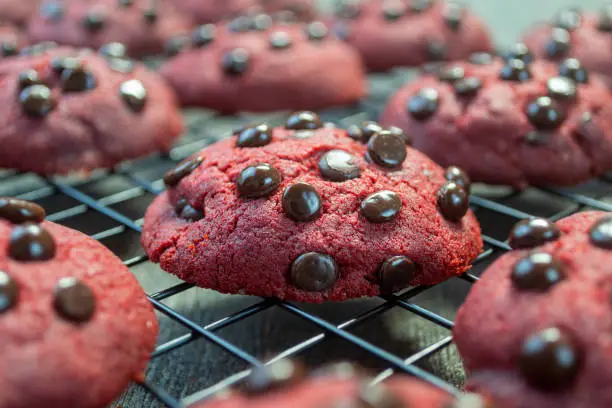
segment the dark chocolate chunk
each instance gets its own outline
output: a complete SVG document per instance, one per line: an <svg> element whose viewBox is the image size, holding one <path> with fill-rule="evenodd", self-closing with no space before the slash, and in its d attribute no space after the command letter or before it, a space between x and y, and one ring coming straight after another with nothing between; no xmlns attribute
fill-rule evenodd
<svg viewBox="0 0 612 408"><path fill-rule="evenodd" d="M423 121L428 119L435 114L439 106L440 100L440 94L435 88L421 88L415 95L411 96L407 102L407 110L410 115L417 120Z"/></svg>
<svg viewBox="0 0 612 408"><path fill-rule="evenodd" d="M91 33L95 33L99 31L104 28L106 21L107 17L105 13L100 10L91 10L83 17L82 24L85 30Z"/></svg>
<svg viewBox="0 0 612 408"><path fill-rule="evenodd" d="M269 40L270 46L274 49L286 49L292 46L292 40L290 34L285 31L275 31L270 34Z"/></svg>
<svg viewBox="0 0 612 408"><path fill-rule="evenodd" d="M127 58L127 48L124 43L116 42L111 42L103 45L98 49L99 54L106 58Z"/></svg>
<svg viewBox="0 0 612 408"><path fill-rule="evenodd" d="M527 45L521 42L517 42L511 46L509 50L504 54L504 58L506 61L515 60L520 60L527 64L531 64L534 59L533 55L527 46Z"/></svg>
<svg viewBox="0 0 612 408"><path fill-rule="evenodd" d="M196 28L192 31L191 38L192 43L194 47L202 47L209 44L214 41L216 28L214 24L204 24L206 25L201 25Z"/></svg>
<svg viewBox="0 0 612 408"><path fill-rule="evenodd" d="M522 220L516 224L510 232L509 241L509 245L514 249L532 248L557 239L560 237L561 232L555 224L543 218L535 218Z"/></svg>
<svg viewBox="0 0 612 408"><path fill-rule="evenodd" d="M433 61L444 61L447 57L447 47L444 41L440 40L432 39L427 42L427 54L428 60Z"/></svg>
<svg viewBox="0 0 612 408"><path fill-rule="evenodd" d="M173 187L177 185L181 180L190 174L199 167L203 160L203 156L197 156L188 159L182 162L172 169L165 173L163 178L164 182L167 186Z"/></svg>
<svg viewBox="0 0 612 408"><path fill-rule="evenodd" d="M553 59L564 57L569 51L571 47L571 41L570 34L567 30L560 28L554 28L551 33L551 35L545 45L545 52L548 58Z"/></svg>
<svg viewBox="0 0 612 408"><path fill-rule="evenodd" d="M47 115L55 109L57 103L48 87L40 84L36 84L23 89L20 93L19 100L22 111L28 116L41 118Z"/></svg>
<svg viewBox="0 0 612 408"><path fill-rule="evenodd" d="M8 274L0 269L0 314L6 312L15 306L18 300L19 296L19 287L16 281Z"/></svg>
<svg viewBox="0 0 612 408"><path fill-rule="evenodd" d="M301 365L287 359L281 359L265 366L254 367L240 388L245 394L253 396L259 395L295 384L305 377L305 368Z"/></svg>
<svg viewBox="0 0 612 408"><path fill-rule="evenodd" d="M482 86L482 81L477 77L467 77L460 80L456 81L453 85L454 90L457 95L462 96L473 96L478 93Z"/></svg>
<svg viewBox="0 0 612 408"><path fill-rule="evenodd" d="M583 67L579 60L572 58L568 58L562 62L559 66L559 75L573 80L578 83L588 83L588 78L589 78L587 70Z"/></svg>
<svg viewBox="0 0 612 408"><path fill-rule="evenodd" d="M327 36L329 31L327 27L324 23L317 21L309 23L306 27L305 30L307 37L310 41L321 41Z"/></svg>
<svg viewBox="0 0 612 408"><path fill-rule="evenodd" d="M601 248L608 249L612 249L612 217L607 217L600 220L591 228L589 232L591 243L596 246Z"/></svg>
<svg viewBox="0 0 612 408"><path fill-rule="evenodd" d="M449 181L454 183L465 190L469 195L471 188L471 181L467 173L460 168L455 166L449 166L445 171L444 175L445 179Z"/></svg>
<svg viewBox="0 0 612 408"><path fill-rule="evenodd" d="M304 182L298 182L288 186L284 191L282 198L282 206L285 213L289 218L299 222L310 221L318 218L321 212L322 202L321 197L313 186Z"/></svg>
<svg viewBox="0 0 612 408"><path fill-rule="evenodd" d="M361 204L361 214L369 221L373 223L382 223L394 220L400 213L402 206L402 202L399 196L395 192L384 190L370 195L363 200Z"/></svg>
<svg viewBox="0 0 612 408"><path fill-rule="evenodd" d="M246 168L241 172L236 181L237 190L239 195L246 198L258 198L268 196L274 193L278 188L282 180L282 176L278 170L269 164L265 163L259 163Z"/></svg>
<svg viewBox="0 0 612 408"><path fill-rule="evenodd" d="M33 69L29 69L19 73L18 80L18 88L20 92L24 89L30 86L35 85L39 85L43 84L42 80L41 80L37 71Z"/></svg>
<svg viewBox="0 0 612 408"><path fill-rule="evenodd" d="M453 83L464 78L465 74L463 67L457 65L453 66L446 67L440 70L437 75L439 80L446 82Z"/></svg>
<svg viewBox="0 0 612 408"><path fill-rule="evenodd" d="M441 213L444 217L446 219L453 222L458 222L466 215L469 209L469 197L467 191L455 182L448 181L445 185L441 187L438 193L438 207Z"/></svg>
<svg viewBox="0 0 612 408"><path fill-rule="evenodd" d="M260 147L268 144L272 141L273 129L268 125L264 123L252 126L248 126L238 131L237 134L236 146L245 148L248 147Z"/></svg>
<svg viewBox="0 0 612 408"><path fill-rule="evenodd" d="M582 16L579 10L575 9L568 9L560 11L554 18L553 21L553 26L570 31L574 30L580 27L582 23Z"/></svg>
<svg viewBox="0 0 612 408"><path fill-rule="evenodd" d="M80 66L72 69L64 69L61 75L62 89L65 92L83 92L96 88L96 80L93 74L89 70L82 66Z"/></svg>
<svg viewBox="0 0 612 408"><path fill-rule="evenodd" d="M175 36L168 39L164 45L164 54L169 57L176 56L189 45L189 40L186 36L178 35L180 36Z"/></svg>
<svg viewBox="0 0 612 408"><path fill-rule="evenodd" d="M456 31L461 28L462 22L465 12L465 8L461 5L455 2L450 1L445 3L442 13L443 18L446 26L451 30Z"/></svg>
<svg viewBox="0 0 612 408"><path fill-rule="evenodd" d="M395 168L401 166L407 156L406 146L404 140L388 131L384 130L371 137L367 144L368 150L368 156L372 161L380 166L388 168Z"/></svg>
<svg viewBox="0 0 612 408"><path fill-rule="evenodd" d="M286 120L285 128L291 130L315 130L324 126L321 119L317 113L309 111L301 111L293 114Z"/></svg>
<svg viewBox="0 0 612 408"><path fill-rule="evenodd" d="M246 49L242 48L236 48L224 54L221 61L222 69L227 75L232 76L239 76L245 73L249 66L249 53Z"/></svg>
<svg viewBox="0 0 612 408"><path fill-rule="evenodd" d="M500 79L508 81L514 81L523 82L529 80L532 76L529 67L526 63L521 60L516 59L512 59L507 61L500 71Z"/></svg>
<svg viewBox="0 0 612 408"><path fill-rule="evenodd" d="M63 18L64 14L64 7L62 3L58 1L47 1L42 3L39 9L39 13L45 20L49 21L58 22Z"/></svg>
<svg viewBox="0 0 612 408"><path fill-rule="evenodd" d="M547 87L548 95L553 98L560 100L570 101L576 99L578 90L575 82L567 77L559 76L557 77L552 77L547 80Z"/></svg>
<svg viewBox="0 0 612 408"><path fill-rule="evenodd" d="M27 222L34 222L38 223L43 221L46 215L45 211L42 207L35 203L15 198L7 197L0 197L0 219L3 219L15 224L21 224Z"/></svg>
<svg viewBox="0 0 612 408"><path fill-rule="evenodd" d="M301 255L295 259L290 268L290 280L293 285L299 289L307 291L316 292L323 291L332 287L338 278L338 266L332 257L328 255L315 252L309 252Z"/></svg>
<svg viewBox="0 0 612 408"><path fill-rule="evenodd" d="M405 256L394 256L385 260L380 267L378 273L379 280L382 293L393 293L407 288L416 276L418 268L416 264L412 260Z"/></svg>
<svg viewBox="0 0 612 408"><path fill-rule="evenodd" d="M516 289L525 291L544 292L548 290L555 285L565 279L566 275L564 265L550 254L542 252L537 252L528 255L520 259L514 266L511 277L513 284Z"/></svg>
<svg viewBox="0 0 612 408"><path fill-rule="evenodd" d="M142 111L146 105L147 97L147 93L146 89L141 81L136 79L132 79L121 83L119 91L122 99L127 106L133 111L138 113Z"/></svg>
<svg viewBox="0 0 612 408"><path fill-rule="evenodd" d="M175 205L175 213L181 218L190 221L197 221L201 219L205 216L203 209L201 210L195 208L184 198L179 198Z"/></svg>
<svg viewBox="0 0 612 408"><path fill-rule="evenodd" d="M475 52L470 55L468 59L469 62L475 65L488 65L492 63L493 61L493 57L490 53L484 52Z"/></svg>
<svg viewBox="0 0 612 408"><path fill-rule="evenodd" d="M67 320L77 323L83 323L91 320L94 314L96 306L96 302L95 297L91 289L84 283L73 277L64 277L59 280L54 290L54 300L53 305L58 315Z"/></svg>
<svg viewBox="0 0 612 408"><path fill-rule="evenodd" d="M12 259L23 262L38 261L43 261L48 260L54 257L56 250L55 241L49 232L40 225L33 223L27 222L16 226L12 230L9 242L8 254Z"/></svg>
<svg viewBox="0 0 612 408"><path fill-rule="evenodd" d="M558 128L566 118L566 113L556 101L547 96L541 96L529 102L526 108L525 113L530 123L539 130L550 130Z"/></svg>
<svg viewBox="0 0 612 408"><path fill-rule="evenodd" d="M361 173L361 170L354 156L342 150L336 150L327 151L321 158L318 165L320 171L323 178L337 182L341 182L360 177Z"/></svg>

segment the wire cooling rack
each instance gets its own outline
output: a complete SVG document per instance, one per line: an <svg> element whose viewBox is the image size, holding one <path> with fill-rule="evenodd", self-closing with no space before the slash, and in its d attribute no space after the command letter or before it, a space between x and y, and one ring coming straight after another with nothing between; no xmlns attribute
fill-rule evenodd
<svg viewBox="0 0 612 408"><path fill-rule="evenodd" d="M413 287L399 294L384 297L375 306L362 311L339 323L327 320L297 304L276 299L262 299L242 309L205 324L195 320L168 305L167 300L182 296L192 285L180 282L148 294L150 301L159 313L184 328L185 333L158 344L153 356L153 364L158 359L193 342L209 342L240 360L245 368L214 384L203 384L201 389L187 396L174 395L164 387L164 381L148 378L139 386L156 399L153 405L179 408L209 397L215 393L238 382L248 374L248 368L270 363L281 358L297 356L334 338L340 338L358 348L365 354L380 361L384 368L374 380L381 381L395 372L407 372L454 394L459 390L432 371L420 367L419 362L450 347L453 322L432 309L413 302L414 298L433 287ZM154 156L124 164L113 170L96 172L86 180L74 178L42 178L36 175L4 171L0 172L0 195L11 195L38 202L47 209L49 220L81 230L108 246L132 269L149 261L138 244L145 208L164 187L161 179L164 172L186 157L244 124L263 120L281 124L285 115L218 117L209 112L186 111L187 132L168 154ZM490 262L509 248L505 240L512 225L520 219L537 216L556 220L585 209L612 211L612 178L604 178L573 189L533 188L520 192L505 188L494 188L475 185L471 205L482 225L485 244L484 252L477 259L473 271L457 278L471 284L478 280L478 274ZM315 326L317 332L263 360L219 334L221 330L272 308L279 308ZM442 338L404 356L387 349L385 344L376 344L350 330L395 308L399 308L425 319L446 332ZM414 75L412 71L396 71L390 74L370 76L371 96L355 106L320 112L324 119L345 127L369 119L376 119L384 102L391 92Z"/></svg>

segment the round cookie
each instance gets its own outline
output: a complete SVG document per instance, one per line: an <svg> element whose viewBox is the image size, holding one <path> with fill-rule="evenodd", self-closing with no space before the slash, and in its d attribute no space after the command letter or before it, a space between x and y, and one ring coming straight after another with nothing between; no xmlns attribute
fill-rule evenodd
<svg viewBox="0 0 612 408"><path fill-rule="evenodd" d="M577 58L584 67L604 80L608 87L612 89L612 4L604 7L597 13L582 13L577 9L569 9L560 11L551 22L539 25L531 29L524 35L523 40L535 57L558 61L568 58Z"/></svg>
<svg viewBox="0 0 612 408"><path fill-rule="evenodd" d="M79 232L43 220L45 211L35 204L0 196L0 343L0 406L14 408L49 407L100 408L106 406L126 388L130 381L141 379L156 341L158 326L153 309L135 278L119 259L101 244Z"/></svg>
<svg viewBox="0 0 612 408"><path fill-rule="evenodd" d="M484 399L473 394L462 395L456 400L445 392L411 377L403 375L397 375L385 382L372 385L361 369L348 363L338 363L319 368L307 376L304 368L298 364L287 360L280 360L264 368L254 369L240 386L208 401L193 405L189 408L262 408L290 406L296 408L347 407L390 408L486 408Z"/></svg>
<svg viewBox="0 0 612 408"><path fill-rule="evenodd" d="M0 21L7 22L18 25L24 25L36 11L39 4L40 4L40 0L0 0Z"/></svg>
<svg viewBox="0 0 612 408"><path fill-rule="evenodd" d="M416 66L433 61L464 59L473 52L492 51L492 44L487 31L482 22L469 10L455 2L434 0L374 0L350 2L338 10L334 27L335 34L359 50L368 69L372 71L386 71L394 67L407 66Z"/></svg>
<svg viewBox="0 0 612 408"><path fill-rule="evenodd" d="M32 42L54 41L60 44L98 49L104 44L111 42L120 42L126 46L129 54L133 56L141 56L161 53L167 40L178 33L188 32L191 26L191 21L166 0L151 1L150 0L47 0L40 8L39 13L33 16L28 26L29 35Z"/></svg>
<svg viewBox="0 0 612 408"><path fill-rule="evenodd" d="M369 123L358 134L365 140L370 136L367 146L348 137L345 130L322 126L319 116L311 112L300 112L291 116L284 127L272 128L264 123L244 128L234 136L210 146L167 173L164 179L168 189L152 203L145 216L142 244L153 262L159 262L162 268L186 281L222 292L246 294L309 302L337 301L398 291L412 285L433 284L465 272L480 251L482 243L478 223L468 207L467 192L455 182L446 180L444 171L420 153L407 147L398 135Z"/></svg>
<svg viewBox="0 0 612 408"><path fill-rule="evenodd" d="M600 212L585 212L568 217L554 224L542 219L521 221L512 231L509 242L516 250L504 255L491 265L474 286L458 313L454 330L455 342L471 375L468 388L489 394L503 406L518 408L546 407L565 408L585 407L598 408L609 407L612 403L612 395L607 391L612 380L612 371L610 367L611 350L609 335L612 329L612 274L609 266L612 261L612 215Z"/></svg>
<svg viewBox="0 0 612 408"><path fill-rule="evenodd" d="M327 34L327 28L321 23L282 25L268 26L268 20L264 21L243 17L221 26L202 26L196 29L190 45L163 66L161 72L176 91L182 104L206 107L225 113L233 113L239 111L269 111L293 109L314 109L347 104L355 102L365 95L366 82L359 55L350 47Z"/></svg>
<svg viewBox="0 0 612 408"><path fill-rule="evenodd" d="M516 58L504 61L481 54L472 56L472 62L457 62L440 68L437 74L427 74L420 79L401 88L390 99L381 117L381 124L398 126L411 136L415 146L443 166L456 165L464 169L473 180L494 184L505 184L520 188L530 185L574 185L612 169L612 99L604 84L581 69L576 70L571 60L558 66L542 60L529 64L529 54L521 54L521 48L516 48Z"/></svg>

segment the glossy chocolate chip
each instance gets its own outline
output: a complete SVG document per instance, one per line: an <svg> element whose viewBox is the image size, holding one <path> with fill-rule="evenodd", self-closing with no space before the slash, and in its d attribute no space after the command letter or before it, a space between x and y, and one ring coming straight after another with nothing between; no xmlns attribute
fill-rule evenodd
<svg viewBox="0 0 612 408"><path fill-rule="evenodd" d="M565 269L564 265L550 254L541 252L537 252L528 255L520 259L514 266L511 277L514 287L519 290L525 291L544 292L548 290L552 287L566 278Z"/></svg>
<svg viewBox="0 0 612 408"><path fill-rule="evenodd" d="M603 32L612 32L612 4L610 4L605 6L600 10L599 15L598 25L598 29Z"/></svg>
<svg viewBox="0 0 612 408"><path fill-rule="evenodd" d="M437 74L439 80L446 82L453 83L464 78L465 74L464 68L460 66L456 65L457 66L451 66L442 68Z"/></svg>
<svg viewBox="0 0 612 408"><path fill-rule="evenodd" d="M589 232L591 243L596 246L601 248L608 249L612 249L612 217L607 217L600 220L591 228Z"/></svg>
<svg viewBox="0 0 612 408"><path fill-rule="evenodd" d="M286 120L285 128L291 130L314 130L323 127L321 119L317 113L309 111L301 111L293 114Z"/></svg>
<svg viewBox="0 0 612 408"><path fill-rule="evenodd" d="M253 26L253 21L251 16L240 16L231 20L227 25L228 31L235 33L244 33L252 30Z"/></svg>
<svg viewBox="0 0 612 408"><path fill-rule="evenodd" d="M151 7L146 9L143 12L143 17L144 21L148 24L155 24L159 18L157 9Z"/></svg>
<svg viewBox="0 0 612 408"><path fill-rule="evenodd" d="M588 83L589 76L587 71L582 65L578 59L572 58L568 58L562 62L559 66L559 75L573 80L578 83Z"/></svg>
<svg viewBox="0 0 612 408"><path fill-rule="evenodd" d="M3 219L15 224L21 224L27 222L34 222L38 223L43 221L46 215L45 211L42 207L35 203L15 198L7 197L0 197L0 219Z"/></svg>
<svg viewBox="0 0 612 408"><path fill-rule="evenodd" d="M53 303L55 311L66 320L77 323L83 323L89 321L93 316L95 311L96 305L95 297L91 289L84 283L73 277L64 277L59 280L54 290L54 299Z"/></svg>
<svg viewBox="0 0 612 408"><path fill-rule="evenodd" d="M44 117L56 108L56 101L53 96L50 89L46 85L36 84L23 89L20 93L19 98L20 105L22 110L27 116L39 118Z"/></svg>
<svg viewBox="0 0 612 408"><path fill-rule="evenodd" d="M292 44L292 40L290 34L285 31L275 31L270 34L269 40L271 48L276 49L285 49L289 48Z"/></svg>
<svg viewBox="0 0 612 408"><path fill-rule="evenodd" d="M410 115L417 120L423 121L428 119L435 114L438 109L440 102L440 94L435 88L421 88L418 92L410 97L407 103L407 110Z"/></svg>
<svg viewBox="0 0 612 408"><path fill-rule="evenodd" d="M117 42L110 42L101 46L98 51L99 54L106 58L127 58L127 47L123 43Z"/></svg>
<svg viewBox="0 0 612 408"><path fill-rule="evenodd" d="M54 22L58 22L63 18L64 14L64 7L62 3L58 1L47 1L40 5L39 13L45 20Z"/></svg>
<svg viewBox="0 0 612 408"><path fill-rule="evenodd" d="M547 96L541 96L528 103L525 112L530 123L539 130L550 130L558 128L562 124L566 117L565 111L558 104L555 100Z"/></svg>
<svg viewBox="0 0 612 408"><path fill-rule="evenodd" d="M382 15L385 20L391 22L396 21L406 14L407 10L406 4L401 0L388 0L382 3Z"/></svg>
<svg viewBox="0 0 612 408"><path fill-rule="evenodd" d="M357 397L357 406L365 408L407 408L403 401L390 390L382 383L375 384L375 385L364 383L359 386Z"/></svg>
<svg viewBox="0 0 612 408"><path fill-rule="evenodd" d="M447 47L444 41L432 39L427 42L427 57L429 61L444 61L447 56Z"/></svg>
<svg viewBox="0 0 612 408"><path fill-rule="evenodd" d="M301 365L287 359L281 359L265 366L254 367L240 388L245 394L253 396L264 394L268 392L289 386L298 382L305 377L305 368Z"/></svg>
<svg viewBox="0 0 612 408"><path fill-rule="evenodd" d="M119 90L120 95L125 104L134 112L141 112L145 108L147 100L147 93L146 89L141 81L136 79L132 79L121 83Z"/></svg>
<svg viewBox="0 0 612 408"><path fill-rule="evenodd" d="M550 139L550 133L543 131L530 131L524 136L524 140L526 144L536 147L541 146L545 146L549 143Z"/></svg>
<svg viewBox="0 0 612 408"><path fill-rule="evenodd" d="M466 215L469 209L469 201L468 192L455 182L449 182L442 186L438 192L438 197L437 201L439 209L444 218L453 222L458 222Z"/></svg>
<svg viewBox="0 0 612 408"><path fill-rule="evenodd" d="M550 37L545 44L544 48L546 54L548 58L555 59L563 57L568 53L571 47L571 41L570 34L567 30L559 28L554 28L551 33Z"/></svg>
<svg viewBox="0 0 612 408"><path fill-rule="evenodd" d="M574 30L580 27L582 23L582 16L579 10L575 9L568 9L560 11L554 18L553 21L553 26L560 28L570 31Z"/></svg>
<svg viewBox="0 0 612 408"><path fill-rule="evenodd" d="M442 14L443 19L446 26L451 30L456 31L460 29L461 27L465 12L465 8L461 5L455 2L446 2L443 9Z"/></svg>
<svg viewBox="0 0 612 408"><path fill-rule="evenodd" d="M19 51L19 50L18 46L16 42L11 40L6 40L2 42L0 42L0 56L3 57L8 57L18 55Z"/></svg>
<svg viewBox="0 0 612 408"><path fill-rule="evenodd" d="M395 126L390 126L385 129L385 130L390 133L390 134L400 138L402 140L403 140L406 145L412 145L413 141L411 137L407 134L400 128Z"/></svg>
<svg viewBox="0 0 612 408"><path fill-rule="evenodd" d="M273 129L269 125L265 124L259 124L252 126L246 127L240 130L237 135L236 146L244 148L257 147L265 146L270 143L272 139Z"/></svg>
<svg viewBox="0 0 612 408"><path fill-rule="evenodd" d="M363 133L361 127L356 125L351 125L345 130L347 131L347 135L354 140L360 142L364 142L363 135Z"/></svg>
<svg viewBox="0 0 612 408"><path fill-rule="evenodd" d="M189 203L187 199L183 198L179 198L175 205L175 213L181 218L190 221L197 221L205 217L203 210L196 209Z"/></svg>
<svg viewBox="0 0 612 408"><path fill-rule="evenodd" d="M83 28L90 33L95 33L99 31L104 28L106 21L106 17L107 17L105 13L99 10L91 10L83 17L82 24Z"/></svg>
<svg viewBox="0 0 612 408"><path fill-rule="evenodd" d="M55 57L51 59L50 64L51 68L56 74L61 75L65 69L76 69L82 67L81 62L77 58L69 57Z"/></svg>
<svg viewBox="0 0 612 408"><path fill-rule="evenodd" d="M259 163L246 168L241 172L236 181L237 190L239 195L246 198L256 198L268 196L274 193L278 188L282 180L282 176L278 170L269 164L265 163Z"/></svg>
<svg viewBox="0 0 612 408"><path fill-rule="evenodd" d="M518 358L518 366L520 374L534 388L546 391L565 391L571 386L581 370L582 362L581 352L571 338L557 328L553 327L537 332L526 338L523 343Z"/></svg>
<svg viewBox="0 0 612 408"><path fill-rule="evenodd" d="M282 198L282 206L285 213L288 217L296 221L302 222L314 220L320 216L322 203L321 197L313 186L307 183L302 182L298 182L287 187L284 192Z"/></svg>
<svg viewBox="0 0 612 408"><path fill-rule="evenodd" d="M168 39L164 45L164 54L169 57L176 56L189 45L189 40L187 37L179 35Z"/></svg>
<svg viewBox="0 0 612 408"><path fill-rule="evenodd" d="M507 61L501 69L500 74L500 79L507 81L516 81L521 82L529 80L532 76L529 67L526 63L521 60L516 59L512 59Z"/></svg>
<svg viewBox="0 0 612 408"><path fill-rule="evenodd" d="M202 47L207 45L213 42L215 38L216 28L214 24L206 24L198 27L193 30L191 36L191 42L194 47Z"/></svg>
<svg viewBox="0 0 612 408"><path fill-rule="evenodd" d="M409 7L411 12L416 13L421 13L427 10L433 6L434 0L412 0Z"/></svg>
<svg viewBox="0 0 612 408"><path fill-rule="evenodd" d="M9 242L8 254L12 259L23 262L36 261L43 261L48 260L54 257L56 249L55 241L48 231L38 224L28 222L15 226L12 231Z"/></svg>
<svg viewBox="0 0 612 408"><path fill-rule="evenodd" d="M370 195L363 200L360 207L362 216L372 223L382 223L394 220L400 213L402 206L402 202L399 196L395 192L384 190Z"/></svg>
<svg viewBox="0 0 612 408"><path fill-rule="evenodd" d="M33 69L29 69L19 73L18 78L18 88L20 92L24 89L30 86L43 84L41 80L37 71Z"/></svg>
<svg viewBox="0 0 612 408"><path fill-rule="evenodd" d="M340 5L335 14L338 18L349 19L354 19L358 18L361 14L361 5L357 2L345 2Z"/></svg>
<svg viewBox="0 0 612 408"><path fill-rule="evenodd" d="M514 249L532 248L555 240L559 238L561 233L557 226L553 223L543 218L534 218L520 221L513 228L510 233L509 240L509 245Z"/></svg>
<svg viewBox="0 0 612 408"><path fill-rule="evenodd" d="M508 51L504 55L504 59L508 61L514 59L523 61L526 64L530 64L534 61L534 56L527 46L527 45L521 42L519 42L512 45Z"/></svg>
<svg viewBox="0 0 612 408"><path fill-rule="evenodd" d="M107 64L109 68L115 71L122 73L129 73L134 70L135 64L132 60L125 58L111 58L107 60Z"/></svg>
<svg viewBox="0 0 612 408"><path fill-rule="evenodd" d="M488 65L492 63L493 61L493 57L490 53L482 52L477 52L471 54L468 59L469 62L475 65Z"/></svg>
<svg viewBox="0 0 612 408"><path fill-rule="evenodd" d="M482 86L482 82L479 78L475 77L467 77L462 79L455 82L453 86L455 93L459 96L472 96L476 95Z"/></svg>
<svg viewBox="0 0 612 408"><path fill-rule="evenodd" d="M378 275L380 284L381 292L386 293L393 293L407 288L416 276L418 268L416 264L412 260L405 256L394 256L385 260L379 268Z"/></svg>
<svg viewBox="0 0 612 408"><path fill-rule="evenodd" d="M327 36L329 31L327 27L324 23L317 21L307 24L305 30L308 40L313 41L321 41Z"/></svg>
<svg viewBox="0 0 612 408"><path fill-rule="evenodd" d="M578 92L576 82L566 77L559 76L557 77L549 78L547 81L547 87L548 95L553 98L560 100L564 100L568 101L575 100Z"/></svg>
<svg viewBox="0 0 612 408"><path fill-rule="evenodd" d="M8 274L0 269L0 313L3 313L9 310L15 306L18 300L19 294L19 287L16 281Z"/></svg>
<svg viewBox="0 0 612 408"><path fill-rule="evenodd" d="M190 174L199 167L203 160L203 156L195 156L197 157L190 158L182 162L172 169L165 173L163 179L166 186L173 187L177 185L181 180Z"/></svg>
<svg viewBox="0 0 612 408"><path fill-rule="evenodd" d="M454 183L465 190L469 195L471 188L471 181L467 173L460 168L455 166L449 166L445 171L444 176L447 181Z"/></svg>
<svg viewBox="0 0 612 408"><path fill-rule="evenodd" d="M332 257L326 254L314 252L309 252L301 255L295 259L290 268L290 280L293 285L299 289L307 291L316 292L323 291L333 286L338 277L338 266Z"/></svg>
<svg viewBox="0 0 612 408"><path fill-rule="evenodd" d="M274 22L273 18L269 15L265 14L257 14L252 17L252 29L256 31L264 31L271 27L274 23Z"/></svg>
<svg viewBox="0 0 612 408"><path fill-rule="evenodd" d="M65 92L83 92L96 88L96 80L93 74L86 68L82 66L78 67L73 69L64 69L61 75L62 89Z"/></svg>
<svg viewBox="0 0 612 408"><path fill-rule="evenodd" d="M49 50L57 47L57 43L49 41L38 43L33 45L22 48L19 55L26 56L36 56L41 55L45 53Z"/></svg>
<svg viewBox="0 0 612 408"><path fill-rule="evenodd" d="M380 166L388 168L395 168L401 166L407 156L406 146L404 140L388 131L384 130L372 136L368 142L367 147L368 156L372 161Z"/></svg>
<svg viewBox="0 0 612 408"><path fill-rule="evenodd" d="M237 48L228 52L223 55L221 64L222 68L226 75L233 76L239 76L245 73L249 66L249 52L242 48Z"/></svg>
<svg viewBox="0 0 612 408"><path fill-rule="evenodd" d="M373 136L383 131L383 127L377 122L371 121L364 121L361 125L361 134L362 136L361 141L366 144L371 138Z"/></svg>
<svg viewBox="0 0 612 408"><path fill-rule="evenodd" d="M361 171L356 159L353 155L342 150L336 150L327 151L321 158L318 165L321 174L324 179L330 180L336 182L341 182L360 177Z"/></svg>

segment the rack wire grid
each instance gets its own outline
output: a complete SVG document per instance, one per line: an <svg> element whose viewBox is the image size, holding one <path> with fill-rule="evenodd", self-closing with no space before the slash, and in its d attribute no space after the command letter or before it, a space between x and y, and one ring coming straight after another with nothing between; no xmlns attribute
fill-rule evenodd
<svg viewBox="0 0 612 408"><path fill-rule="evenodd" d="M151 406L184 407L196 401L204 400L221 390L236 384L248 374L250 368L261 366L285 357L294 357L336 338L357 347L363 354L379 361L382 368L373 381L381 381L396 372L404 372L420 378L451 393L457 393L459 384L451 384L434 370L423 368L422 361L451 346L453 321L433 308L420 305L413 299L434 287L413 287L399 294L382 297L376 304L337 322L320 317L316 311L319 306L305 305L273 299L254 299L250 305L211 321L198 321L168 304L167 300L183 296L189 289L207 292L178 280L160 289L148 291L148 297L161 318L182 326L184 333L161 342L153 353L153 362L194 342L207 342L228 353L240 362L239 368L229 377L206 382L190 379L193 383L187 396L174 395L163 386L168 378L152 378L151 372L142 384L133 386L148 396ZM285 114L221 117L209 112L193 110L184 112L187 132L168 154L156 155L124 164L111 171L96 171L89 178L61 177L48 178L6 170L0 172L0 195L10 195L37 202L47 209L48 220L81 230L111 249L133 270L144 264L151 264L138 244L145 208L164 187L161 179L164 173L178 162L244 124L262 121L281 124ZM509 249L505 240L512 225L518 220L538 216L556 220L587 208L612 212L612 177L605 177L571 189L547 188L530 188L522 192L506 188L475 185L470 204L482 225L485 247L471 272L450 280L449 286L461 281L471 284L478 280L478 274L495 258ZM279 308L313 325L315 332L264 359L220 335L221 330L272 308ZM365 322L379 318L385 312L399 308L417 316L444 330L445 334L439 339L405 355L356 334L352 330ZM392 91L416 74L410 70L396 70L389 74L370 76L371 96L354 106L321 111L322 119L344 126L377 118L384 103ZM196 364L206 365L209 358L204 356ZM130 406L129 401L123 401L123 406Z"/></svg>

